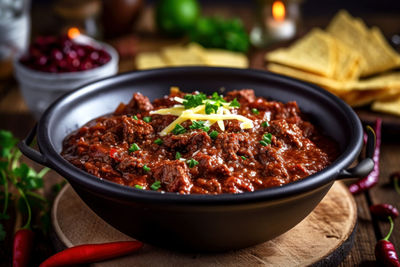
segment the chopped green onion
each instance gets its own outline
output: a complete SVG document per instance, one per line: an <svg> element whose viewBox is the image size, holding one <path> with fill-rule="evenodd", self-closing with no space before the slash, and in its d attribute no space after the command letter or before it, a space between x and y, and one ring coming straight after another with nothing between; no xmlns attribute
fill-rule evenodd
<svg viewBox="0 0 400 267"><path fill-rule="evenodd" d="M140 150L140 147L135 143L134 143L130 146L129 151L130 152L134 152Z"/></svg>
<svg viewBox="0 0 400 267"><path fill-rule="evenodd" d="M238 107L240 107L240 103L236 100L238 99L237 98L233 99L230 103L229 106L234 107L240 108Z"/></svg>
<svg viewBox="0 0 400 267"><path fill-rule="evenodd" d="M159 138L155 140L154 143L158 145L162 145L163 144L163 140Z"/></svg>
<svg viewBox="0 0 400 267"><path fill-rule="evenodd" d="M254 108L252 108L251 111L253 114L258 115L259 113L258 109Z"/></svg>
<svg viewBox="0 0 400 267"><path fill-rule="evenodd" d="M180 152L176 152L175 159L178 160L181 158L181 153Z"/></svg>
<svg viewBox="0 0 400 267"><path fill-rule="evenodd" d="M269 127L269 123L266 121L265 121L261 123L261 126L264 127Z"/></svg>
<svg viewBox="0 0 400 267"><path fill-rule="evenodd" d="M175 125L175 127L172 131L173 134L177 135L182 134L186 132L186 129L182 126L180 124L176 124L178 125Z"/></svg>
<svg viewBox="0 0 400 267"><path fill-rule="evenodd" d="M244 156L242 156L240 157L244 160L248 159Z"/></svg>
<svg viewBox="0 0 400 267"><path fill-rule="evenodd" d="M188 164L190 168L192 168L197 165L199 164L199 162L193 159L191 159L187 161L187 165Z"/></svg>
<svg viewBox="0 0 400 267"><path fill-rule="evenodd" d="M139 189L143 189L144 187L140 185L135 185L135 188Z"/></svg>
<svg viewBox="0 0 400 267"><path fill-rule="evenodd" d="M158 190L161 186L161 182L160 181L156 181L149 187L153 190Z"/></svg>
<svg viewBox="0 0 400 267"><path fill-rule="evenodd" d="M205 126L206 121L192 121L192 125L188 128L193 129L200 129L206 132L208 132L210 128L207 126Z"/></svg>
<svg viewBox="0 0 400 267"><path fill-rule="evenodd" d="M133 117L132 115L132 119L137 120L138 120L138 118L135 114Z"/></svg>
<svg viewBox="0 0 400 267"><path fill-rule="evenodd" d="M152 117L148 116L147 116L143 118L143 122L144 121L148 123L152 121Z"/></svg>
<svg viewBox="0 0 400 267"><path fill-rule="evenodd" d="M144 164L143 169L145 172L149 172L151 170L146 164L145 166Z"/></svg>
<svg viewBox="0 0 400 267"><path fill-rule="evenodd" d="M271 142L272 134L270 133L266 133L268 134L265 134L264 133L263 138L260 142L261 145L266 146L272 143Z"/></svg>
<svg viewBox="0 0 400 267"><path fill-rule="evenodd" d="M210 114L215 113L217 112L220 105L216 103L217 104L213 104L209 102L206 102L205 105L205 110L206 114Z"/></svg>
<svg viewBox="0 0 400 267"><path fill-rule="evenodd" d="M224 103L226 103L226 101L223 97L222 95L218 95L217 91L216 93L215 91L212 95L212 100L218 101Z"/></svg>
<svg viewBox="0 0 400 267"><path fill-rule="evenodd" d="M209 132L209 136L213 139L216 139L219 133L217 131L213 130L210 134Z"/></svg>
<svg viewBox="0 0 400 267"><path fill-rule="evenodd" d="M202 93L198 93L200 94L188 94L184 96L184 99L183 104L186 110L187 109L188 109L196 107L203 104L203 100L207 99L206 98L206 95Z"/></svg>

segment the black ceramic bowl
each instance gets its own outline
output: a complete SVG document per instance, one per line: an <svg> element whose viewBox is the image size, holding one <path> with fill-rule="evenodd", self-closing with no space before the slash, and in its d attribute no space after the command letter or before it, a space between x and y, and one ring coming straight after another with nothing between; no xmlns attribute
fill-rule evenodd
<svg viewBox="0 0 400 267"><path fill-rule="evenodd" d="M246 247L274 238L295 226L311 212L328 191L336 179L353 176L364 176L373 168L373 161L367 157L356 168L345 170L358 155L362 147L363 131L360 121L351 108L335 96L317 87L289 78L262 71L220 68L194 67L186 68L172 68L128 73L101 80L85 86L60 98L44 113L37 126L20 145L22 152L30 158L55 170L66 178L86 204L104 220L122 232L144 242L165 247L174 247L187 250L208 251L221 251ZM327 168L302 180L279 187L239 194L203 195L184 195L146 191L119 185L93 176L75 167L60 156L63 139L70 133L96 117L113 112L120 102L128 102L134 92L140 91L151 99L158 98L169 93L170 86L177 86L187 92L198 90L209 94L222 88L226 90L254 88L256 95L284 102L295 100L303 112L309 115L313 123L319 126L323 132L337 141L341 155ZM40 153L28 146L36 134Z"/></svg>

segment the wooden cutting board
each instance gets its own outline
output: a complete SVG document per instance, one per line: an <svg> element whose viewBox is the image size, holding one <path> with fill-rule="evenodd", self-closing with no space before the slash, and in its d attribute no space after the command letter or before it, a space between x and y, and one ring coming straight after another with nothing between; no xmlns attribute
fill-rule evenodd
<svg viewBox="0 0 400 267"><path fill-rule="evenodd" d="M212 254L180 253L147 245L140 251L134 254L113 260L96 263L91 265L96 267L121 266L256 266L303 266L307 265L322 266L335 266L341 262L351 249L353 243L357 214L355 201L345 185L341 182L336 182L326 196L310 215L294 228L282 235L270 241L249 248L223 253ZM131 238L123 234L105 222L87 207L70 186L66 185L59 194L54 203L52 211L53 236L55 245L58 250L81 244L131 240Z"/></svg>

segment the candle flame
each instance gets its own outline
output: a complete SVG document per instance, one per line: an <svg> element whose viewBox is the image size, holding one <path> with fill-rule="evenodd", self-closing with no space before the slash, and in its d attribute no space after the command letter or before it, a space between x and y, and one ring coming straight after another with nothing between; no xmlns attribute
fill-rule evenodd
<svg viewBox="0 0 400 267"><path fill-rule="evenodd" d="M68 33L68 37L72 39L73 39L79 36L80 34L80 32L78 28L74 27L73 27L69 29L67 35Z"/></svg>
<svg viewBox="0 0 400 267"><path fill-rule="evenodd" d="M285 15L286 11L284 3L281 1L274 1L272 5L272 14L274 19L278 21L282 21L285 19Z"/></svg>

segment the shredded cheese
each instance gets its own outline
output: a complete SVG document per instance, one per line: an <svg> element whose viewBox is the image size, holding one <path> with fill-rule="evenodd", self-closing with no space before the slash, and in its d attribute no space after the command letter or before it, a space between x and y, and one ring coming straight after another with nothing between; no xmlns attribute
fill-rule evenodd
<svg viewBox="0 0 400 267"><path fill-rule="evenodd" d="M224 120L237 120L241 122L240 126L242 130L243 129L248 129L254 127L253 121L246 117L241 115L233 114L229 109L233 108L227 103L221 103L221 106L219 106L215 113L210 114L206 114L205 110L206 106L205 104L200 105L195 107L196 108L185 109L184 105L175 105L171 108L167 108L151 111L150 114L170 115L179 116L177 118L158 134L164 136L171 132L175 127L176 125L188 120L196 121L199 120L205 121L205 126L210 126L217 123L222 132L225 130L224 124ZM179 97L174 97L175 101L182 104L185 100ZM216 103L212 100L208 100L210 103Z"/></svg>

